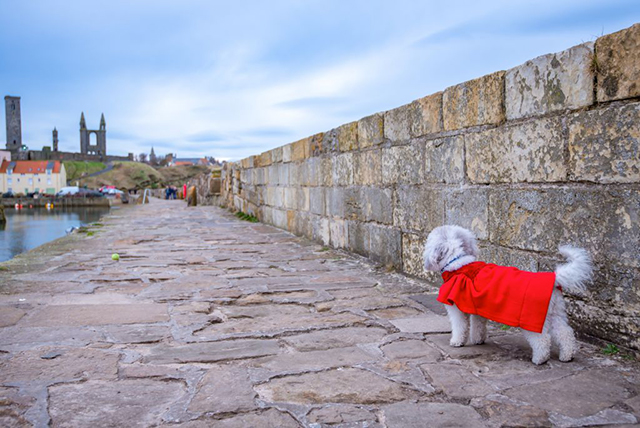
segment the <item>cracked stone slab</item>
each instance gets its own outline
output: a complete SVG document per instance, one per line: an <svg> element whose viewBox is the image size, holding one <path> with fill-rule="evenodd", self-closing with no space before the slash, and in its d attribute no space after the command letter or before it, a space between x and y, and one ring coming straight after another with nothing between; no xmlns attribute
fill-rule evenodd
<svg viewBox="0 0 640 428"><path fill-rule="evenodd" d="M170 346L164 344L151 348L150 353L143 358L144 362L158 364L183 363L198 362L202 363L249 358L259 357L277 354L280 350L276 340L230 340L228 341L194 343L186 345Z"/></svg>
<svg viewBox="0 0 640 428"><path fill-rule="evenodd" d="M250 411L256 409L256 404L254 398L256 394L253 389L246 369L229 366L218 366L210 369L199 383L198 389L189 406L189 410L193 412L219 413L244 412Z"/></svg>
<svg viewBox="0 0 640 428"><path fill-rule="evenodd" d="M247 428L251 427L270 428L299 428L301 425L291 416L285 412L281 412L275 409L269 409L262 412L233 415L225 419L207 419L205 418L176 425L167 425L167 427L186 428Z"/></svg>
<svg viewBox="0 0 640 428"><path fill-rule="evenodd" d="M386 403L398 401L410 398L419 398L420 393L367 371L352 368L348 368L277 378L255 387L261 399L268 402L284 402L304 404L337 403L366 404Z"/></svg>
<svg viewBox="0 0 640 428"><path fill-rule="evenodd" d="M118 304L96 305L54 305L46 306L24 320L25 326L74 326L120 324L136 324L166 322L169 318L166 305L142 303L144 304Z"/></svg>
<svg viewBox="0 0 640 428"><path fill-rule="evenodd" d="M75 427L81 426L102 427L124 426L131 427L148 427L161 423L163 414L168 410L172 403L178 400L185 394L185 390L181 382L169 382L139 379L141 380L123 380L115 382L92 381L78 384L66 384L49 387L49 410L53 427Z"/></svg>
<svg viewBox="0 0 640 428"><path fill-rule="evenodd" d="M441 352L424 341L418 340L405 340L403 341L396 341L381 347L381 349L385 356L390 359L419 359L428 362L437 362L442 356Z"/></svg>
<svg viewBox="0 0 640 428"><path fill-rule="evenodd" d="M484 381L477 378L466 368L460 365L440 363L442 364L424 364L419 367L433 380L433 385L441 389L448 397L455 398L468 398L487 395L497 391Z"/></svg>
<svg viewBox="0 0 640 428"><path fill-rule="evenodd" d="M527 427L546 427L551 425L547 412L533 405L529 405L510 399L505 396L497 394L492 394L485 397L475 398L471 400L470 405L490 419L490 425L496 427L510 426Z"/></svg>
<svg viewBox="0 0 640 428"><path fill-rule="evenodd" d="M311 410L307 416L307 420L313 424L329 424L333 425L342 424L352 424L359 423L364 426L370 426L378 421L376 415L369 410L362 407L351 405L339 404L337 405L330 405L317 409Z"/></svg>
<svg viewBox="0 0 640 428"><path fill-rule="evenodd" d="M10 326L15 324L25 315L25 311L21 309L13 307L7 306L2 306L0 309L0 327L5 327Z"/></svg>

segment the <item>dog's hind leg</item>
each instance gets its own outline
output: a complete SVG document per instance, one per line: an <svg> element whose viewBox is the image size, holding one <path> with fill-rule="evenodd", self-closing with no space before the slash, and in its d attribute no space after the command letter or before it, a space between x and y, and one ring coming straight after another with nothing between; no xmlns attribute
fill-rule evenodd
<svg viewBox="0 0 640 428"><path fill-rule="evenodd" d="M543 364L549 360L551 348L551 335L549 332L549 317L547 317L542 332L539 333L523 330L524 335L532 349L532 362L538 365Z"/></svg>
<svg viewBox="0 0 640 428"><path fill-rule="evenodd" d="M470 344L474 345L478 345L482 344L486 341L487 335L487 331L486 324L487 320L485 318L478 315L470 315Z"/></svg>
<svg viewBox="0 0 640 428"><path fill-rule="evenodd" d="M559 360L563 362L567 362L572 360L578 348L574 332L568 323L566 312L565 304L560 291L554 290L551 301L548 317L551 323L551 328L550 330L553 342L559 347Z"/></svg>
<svg viewBox="0 0 640 428"><path fill-rule="evenodd" d="M454 305L445 305L450 321L452 330L452 334L450 342L450 345L454 347L460 347L465 345L469 335L469 315L461 311Z"/></svg>

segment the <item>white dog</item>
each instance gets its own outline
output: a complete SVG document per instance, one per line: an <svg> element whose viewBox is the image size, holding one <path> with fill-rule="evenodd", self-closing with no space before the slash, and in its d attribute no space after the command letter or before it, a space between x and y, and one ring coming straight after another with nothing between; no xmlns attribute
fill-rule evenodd
<svg viewBox="0 0 640 428"><path fill-rule="evenodd" d="M435 228L428 236L424 251L424 264L426 269L441 273L445 281L440 290L438 300L444 303L450 319L452 331L450 346L464 346L467 341L471 344L482 344L487 339L486 319L522 328L525 336L533 351L532 363L543 364L549 359L552 339L559 348L559 360L571 361L577 349L574 333L568 323L562 290L574 293L583 293L584 283L590 279L592 270L590 257L584 249L567 246L559 247L560 253L567 258L569 263L557 266L555 273L532 273L476 261L478 250L476 238L472 232L461 227L448 225Z"/></svg>

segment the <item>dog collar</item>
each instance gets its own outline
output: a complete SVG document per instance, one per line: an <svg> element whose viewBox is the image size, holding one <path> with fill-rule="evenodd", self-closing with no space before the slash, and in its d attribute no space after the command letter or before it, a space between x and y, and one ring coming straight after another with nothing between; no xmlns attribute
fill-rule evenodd
<svg viewBox="0 0 640 428"><path fill-rule="evenodd" d="M443 273L446 268L453 263L464 256L464 254L461 254L453 259L449 262L441 269L441 273Z"/></svg>

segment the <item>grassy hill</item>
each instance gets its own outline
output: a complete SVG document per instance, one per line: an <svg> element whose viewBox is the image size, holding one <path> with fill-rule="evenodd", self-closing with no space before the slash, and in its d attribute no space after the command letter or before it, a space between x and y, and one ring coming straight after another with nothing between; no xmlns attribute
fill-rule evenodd
<svg viewBox="0 0 640 428"><path fill-rule="evenodd" d="M170 184L178 186L184 184L188 179L201 173L207 171L207 167L199 166L186 166L168 167L156 169L147 164L135 162L114 162L114 166L112 170L96 176L80 179L80 185L92 188L98 188L104 185L113 185L120 189L147 188L152 188L163 187Z"/></svg>
<svg viewBox="0 0 640 428"><path fill-rule="evenodd" d="M97 172L106 168L105 164L101 162L72 161L63 161L67 176L67 180L70 182L74 181L84 175L91 174Z"/></svg>

